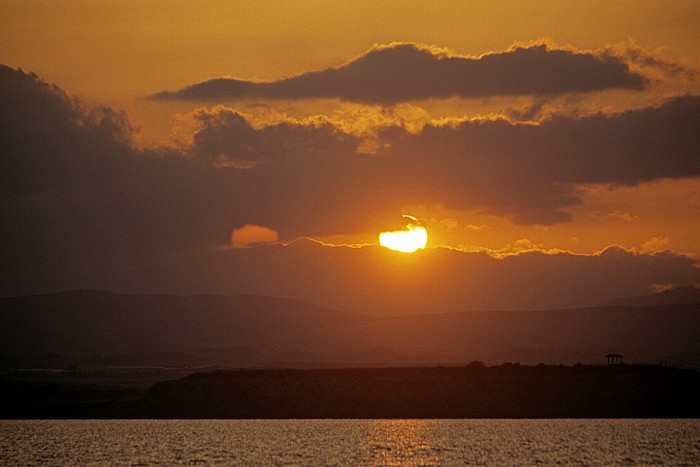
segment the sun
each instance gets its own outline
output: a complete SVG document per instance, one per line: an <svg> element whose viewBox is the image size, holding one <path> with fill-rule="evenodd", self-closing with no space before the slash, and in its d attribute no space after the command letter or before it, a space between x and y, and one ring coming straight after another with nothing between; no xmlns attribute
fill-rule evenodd
<svg viewBox="0 0 700 467"><path fill-rule="evenodd" d="M384 247L402 252L410 253L426 247L428 237L426 229L420 225L415 217L407 215L402 216L412 221L405 226L405 230L383 232L379 234L379 243Z"/></svg>

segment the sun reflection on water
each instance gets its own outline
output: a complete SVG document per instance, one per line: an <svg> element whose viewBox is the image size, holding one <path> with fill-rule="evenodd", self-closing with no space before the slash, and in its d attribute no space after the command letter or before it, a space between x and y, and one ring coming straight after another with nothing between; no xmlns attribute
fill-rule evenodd
<svg viewBox="0 0 700 467"><path fill-rule="evenodd" d="M372 459L375 465L435 465L440 463L439 451L428 442L432 437L433 426L436 421L426 420L377 420L368 425L365 445L361 449L366 452L366 457Z"/></svg>

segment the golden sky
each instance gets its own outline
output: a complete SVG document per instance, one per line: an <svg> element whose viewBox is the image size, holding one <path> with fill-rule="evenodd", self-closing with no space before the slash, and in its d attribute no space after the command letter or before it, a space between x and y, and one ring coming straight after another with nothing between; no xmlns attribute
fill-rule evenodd
<svg viewBox="0 0 700 467"><path fill-rule="evenodd" d="M6 235L16 250L41 258L55 241L58 256L72 258L77 237L84 251L173 251L189 255L199 247L210 251L310 238L328 245L376 245L379 232L403 227L405 214L413 216L428 230L428 246L505 259L524 252L596 257L611 247L635 255L675 255L683 260L700 258L700 146L698 139L700 80L700 3L693 1L608 2L418 1L131 1L125 2L0 0L0 62L6 66L5 154L11 154L3 216L18 227ZM645 288L698 281L694 274L646 281ZM26 282L39 273L27 265Z"/></svg>
<svg viewBox="0 0 700 467"><path fill-rule="evenodd" d="M644 48L665 48L671 57L700 59L697 35L700 7L692 0L624 2L594 1L551 1L529 2L497 1L303 1L207 1L199 2L158 0L121 2L4 0L0 4L0 60L7 65L34 71L48 81L59 83L71 93L93 99L111 100L118 96L136 97L224 75L256 80L271 80L343 63L379 43L414 42L447 48L461 54L476 55L505 49L517 41L531 41L545 38L587 50L632 39Z"/></svg>

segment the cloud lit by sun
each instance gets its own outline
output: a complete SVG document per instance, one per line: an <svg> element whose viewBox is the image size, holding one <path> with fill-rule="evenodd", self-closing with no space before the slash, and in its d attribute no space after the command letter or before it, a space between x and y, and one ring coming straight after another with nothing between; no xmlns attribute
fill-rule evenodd
<svg viewBox="0 0 700 467"><path fill-rule="evenodd" d="M426 229L420 225L418 221L415 217L408 215L403 216L411 221L405 226L405 230L393 231L389 231L380 233L379 238L380 245L386 248L402 252L409 253L425 248L428 237Z"/></svg>
<svg viewBox="0 0 700 467"><path fill-rule="evenodd" d="M243 225L245 226L233 230L231 236L231 246L234 248L246 248L259 245L268 244L272 244L278 242L278 233L274 230L264 226L254 225Z"/></svg>

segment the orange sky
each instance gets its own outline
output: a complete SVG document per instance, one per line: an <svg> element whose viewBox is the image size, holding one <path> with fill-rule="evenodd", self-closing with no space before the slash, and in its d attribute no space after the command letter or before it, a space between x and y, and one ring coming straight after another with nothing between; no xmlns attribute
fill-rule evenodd
<svg viewBox="0 0 700 467"><path fill-rule="evenodd" d="M423 1L253 1L247 2L203 1L194 6L189 1L138 1L122 2L3 0L0 4L0 59L4 64L26 68L78 95L110 101L116 97L133 97L182 86L213 77L227 75L259 80L272 79L339 64L366 51L373 45L398 41L418 42L448 48L462 54L476 55L506 48L516 41L530 41L547 37L561 44L571 44L580 48L594 48L633 39L642 46L654 49L664 46L672 57L700 59L696 32L700 17L698 2L681 0L634 2L580 1L571 2L553 1L529 2L495 1L472 2L456 1L427 2Z"/></svg>
<svg viewBox="0 0 700 467"><path fill-rule="evenodd" d="M156 213L165 211L154 193L167 185L183 196L180 218L167 219L168 233L137 233L133 238L162 238L166 248L192 247L189 238L197 234L207 247L239 246L308 237L330 244L376 244L378 232L401 227L403 214L413 215L429 230L428 246L487 253L498 258L531 250L594 255L613 245L645 255L665 251L700 259L700 181L695 96L700 95L700 3L691 1L623 2L587 1L567 2L271 1L237 2L214 1L54 2L0 0L0 63L32 73L81 100L84 111L100 104L126 112L131 130L109 117L102 121L119 129L119 154L140 151L156 158L143 172L129 167L133 193L173 158L207 161L196 170L170 166L146 194ZM137 213L118 224L138 232L148 224L149 214ZM238 79L242 87L225 93L207 81L221 77ZM471 89L449 88L453 74L466 72ZM66 196L66 207L84 203L75 197ZM111 234L94 231L89 238L111 238ZM117 154L109 167L122 167ZM115 239L110 248L127 240Z"/></svg>

